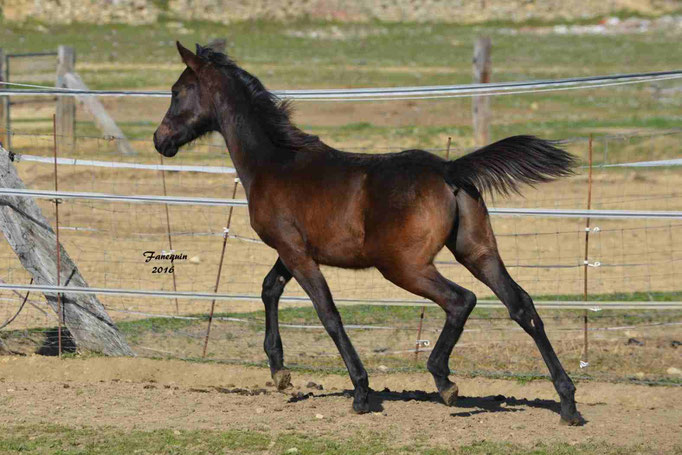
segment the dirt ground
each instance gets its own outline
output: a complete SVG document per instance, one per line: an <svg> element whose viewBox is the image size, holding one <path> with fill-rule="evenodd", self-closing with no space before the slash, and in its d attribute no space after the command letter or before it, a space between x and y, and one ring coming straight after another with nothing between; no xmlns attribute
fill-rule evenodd
<svg viewBox="0 0 682 455"><path fill-rule="evenodd" d="M475 378L456 378L461 395L456 407L447 407L438 401L429 374L378 374L370 377L373 390L391 389L372 395L373 413L360 416L350 413L351 398L342 393L351 386L347 376L294 372L292 388L280 394L269 383L269 372L263 368L142 359L58 359L33 356L24 358L6 357L0 359L0 425L52 423L71 426L112 427L126 430L177 429L238 429L270 432L274 435L291 430L341 439L360 433L373 432L386 435L397 446L418 440L434 446L453 447L479 441L504 441L530 446L536 443L604 443L620 446L646 445L652 452L667 453L679 449L682 439L682 388L589 382L578 383L577 403L587 422L582 428L559 425L557 398L550 382L538 381L522 384L512 381ZM322 391L308 386L311 381L324 387Z"/></svg>

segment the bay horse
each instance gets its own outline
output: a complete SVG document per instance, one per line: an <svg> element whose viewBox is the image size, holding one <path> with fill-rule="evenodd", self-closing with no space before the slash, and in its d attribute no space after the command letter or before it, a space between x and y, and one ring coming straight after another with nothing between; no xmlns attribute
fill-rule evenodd
<svg viewBox="0 0 682 455"><path fill-rule="evenodd" d="M177 48L186 67L173 87L170 106L154 136L155 149L167 158L176 155L178 148L210 131L221 132L247 196L251 226L263 241L280 255L263 282L262 295L266 313L265 349L274 381L279 390L290 385L290 373L284 366L282 345L278 325L278 301L288 281L294 277L310 298L322 324L338 348L354 386L353 410L358 413L369 412L369 386L367 373L346 332L319 264L352 269L377 268L386 279L406 290L435 302L447 313L444 326L426 365L445 404L454 405L459 389L449 378L449 357L477 300L473 293L442 276L432 262L444 245L479 280L488 286L506 307L510 315L534 340L548 368L560 401L561 421L574 426L583 422L574 400L575 387L552 348L531 298L510 276L500 257L482 193L494 191L503 195L518 191L518 184L532 184L571 174L576 159L552 143L532 136L512 136L449 162L422 149L383 154L358 154L339 151L292 125L289 102L280 102L260 81L222 53L197 45L195 54L177 42Z"/></svg>

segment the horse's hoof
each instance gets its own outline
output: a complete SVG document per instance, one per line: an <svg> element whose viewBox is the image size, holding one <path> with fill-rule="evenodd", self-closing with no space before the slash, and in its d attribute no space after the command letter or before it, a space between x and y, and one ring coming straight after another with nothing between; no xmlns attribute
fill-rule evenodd
<svg viewBox="0 0 682 455"><path fill-rule="evenodd" d="M369 403L368 401L358 402L354 401L352 407L353 412L357 414L365 414L370 412Z"/></svg>
<svg viewBox="0 0 682 455"><path fill-rule="evenodd" d="M279 370L275 372L272 376L274 382L277 390L281 391L287 388L291 385L291 374L289 370L283 369L284 370Z"/></svg>
<svg viewBox="0 0 682 455"><path fill-rule="evenodd" d="M444 402L448 406L452 406L455 404L458 397L458 389L457 384L453 383L448 386L445 390L441 391L440 394Z"/></svg>
<svg viewBox="0 0 682 455"><path fill-rule="evenodd" d="M580 426L584 425L585 421L583 417L582 417L580 413L576 412L576 414L567 418L562 416L560 420L560 424L562 425L571 426Z"/></svg>

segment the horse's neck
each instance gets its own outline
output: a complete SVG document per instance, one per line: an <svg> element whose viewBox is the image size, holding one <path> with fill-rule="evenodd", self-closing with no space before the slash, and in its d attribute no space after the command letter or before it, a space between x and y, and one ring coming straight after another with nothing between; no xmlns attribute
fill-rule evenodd
<svg viewBox="0 0 682 455"><path fill-rule="evenodd" d="M236 169L241 182L248 196L251 184L253 180L263 168L274 162L275 147L266 139L264 134L255 126L245 122L237 126L235 121L231 121L226 124L221 126L221 133L224 138L233 163Z"/></svg>

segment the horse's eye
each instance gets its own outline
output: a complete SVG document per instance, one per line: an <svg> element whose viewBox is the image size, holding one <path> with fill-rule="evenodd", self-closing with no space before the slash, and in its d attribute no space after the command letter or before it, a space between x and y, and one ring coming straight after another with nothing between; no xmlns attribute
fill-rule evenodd
<svg viewBox="0 0 682 455"><path fill-rule="evenodd" d="M174 90L172 92L172 97L174 97L174 98L178 96L178 91Z"/></svg>

